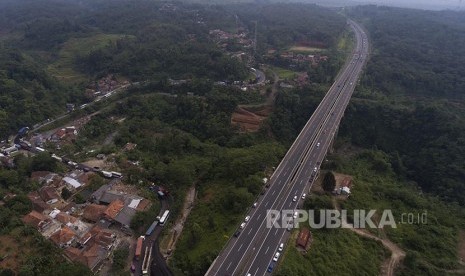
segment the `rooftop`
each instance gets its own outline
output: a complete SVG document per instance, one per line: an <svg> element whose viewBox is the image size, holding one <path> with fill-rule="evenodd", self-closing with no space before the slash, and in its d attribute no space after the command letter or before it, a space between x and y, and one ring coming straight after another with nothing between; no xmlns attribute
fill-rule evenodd
<svg viewBox="0 0 465 276"><path fill-rule="evenodd" d="M96 222L101 218L107 208L107 206L94 204L90 204L86 206L83 213L83 218L89 221Z"/></svg>
<svg viewBox="0 0 465 276"><path fill-rule="evenodd" d="M75 238L75 234L74 233L69 227L65 226L62 227L62 228L51 235L50 240L52 241L59 246L61 246L69 243Z"/></svg>
<svg viewBox="0 0 465 276"><path fill-rule="evenodd" d="M115 219L118 214L124 207L124 202L121 200L118 199L114 201L110 203L110 204L107 208L104 213L105 216L112 219Z"/></svg>

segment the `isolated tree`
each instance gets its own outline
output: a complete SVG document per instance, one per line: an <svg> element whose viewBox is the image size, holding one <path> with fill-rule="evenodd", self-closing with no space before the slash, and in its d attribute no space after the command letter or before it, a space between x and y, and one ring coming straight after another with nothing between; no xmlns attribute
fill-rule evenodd
<svg viewBox="0 0 465 276"><path fill-rule="evenodd" d="M61 196L64 200L66 200L70 198L72 194L70 190L65 187L62 189Z"/></svg>
<svg viewBox="0 0 465 276"><path fill-rule="evenodd" d="M331 192L335 189L336 185L336 180L334 175L333 172L329 171L325 174L325 175L322 186L324 191Z"/></svg>

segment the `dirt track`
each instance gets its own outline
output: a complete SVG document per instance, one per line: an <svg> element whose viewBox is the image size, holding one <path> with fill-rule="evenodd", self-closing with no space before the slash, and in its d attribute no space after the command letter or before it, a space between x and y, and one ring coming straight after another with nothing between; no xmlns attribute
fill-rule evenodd
<svg viewBox="0 0 465 276"><path fill-rule="evenodd" d="M346 226L346 228L352 231L361 236L375 240L381 242L385 248L391 252L391 256L383 262L381 271L381 275L389 276L393 276L396 268L406 256L405 251L398 246L387 238L381 238L374 235L363 229L347 227L348 223L345 221L342 222L343 227ZM336 209L341 209L337 205L336 201L333 197L333 204Z"/></svg>

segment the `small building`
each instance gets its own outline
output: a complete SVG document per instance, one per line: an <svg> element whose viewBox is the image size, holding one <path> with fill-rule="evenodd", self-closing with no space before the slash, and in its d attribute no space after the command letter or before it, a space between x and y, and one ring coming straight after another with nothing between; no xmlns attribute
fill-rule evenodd
<svg viewBox="0 0 465 276"><path fill-rule="evenodd" d="M312 234L308 228L302 228L299 233L296 242L296 246L299 247L303 248L305 251Z"/></svg>
<svg viewBox="0 0 465 276"><path fill-rule="evenodd" d="M133 143L126 143L124 147L123 148L124 151L129 151L134 150L137 146L137 144Z"/></svg>
<svg viewBox="0 0 465 276"><path fill-rule="evenodd" d="M345 186L341 188L341 194L346 195L350 195L351 192L349 187Z"/></svg>
<svg viewBox="0 0 465 276"><path fill-rule="evenodd" d="M83 218L91 222L98 222L103 215L105 211L107 208L108 207L104 205L90 204L86 206L83 212Z"/></svg>
<svg viewBox="0 0 465 276"><path fill-rule="evenodd" d="M29 199L31 201L33 210L34 210L40 213L43 213L44 211L49 209L49 205L44 202L37 191L32 191L34 192L30 192L27 196Z"/></svg>
<svg viewBox="0 0 465 276"><path fill-rule="evenodd" d="M93 242L107 249L108 251L112 247L116 239L116 236L110 231L106 229L101 228L97 226L96 226L89 231L93 238Z"/></svg>
<svg viewBox="0 0 465 276"><path fill-rule="evenodd" d="M77 180L73 178L69 177L64 177L63 180L69 189L70 188L71 190L75 190L82 186L82 184Z"/></svg>
<svg viewBox="0 0 465 276"><path fill-rule="evenodd" d="M39 190L39 193L42 199L48 204L53 204L57 202L58 202L59 198L58 194L56 193L55 189L54 189L50 187L44 187Z"/></svg>
<svg viewBox="0 0 465 276"><path fill-rule="evenodd" d="M104 191L102 195L99 200L99 203L104 204L109 204L117 200L123 200L124 197L125 196L117 192L110 191L106 190L108 191Z"/></svg>
<svg viewBox="0 0 465 276"><path fill-rule="evenodd" d="M50 240L60 247L61 248L69 247L76 238L76 236L74 232L67 226L63 226L63 227L51 235Z"/></svg>
<svg viewBox="0 0 465 276"><path fill-rule="evenodd" d="M136 209L126 206L124 207L123 207L119 213L115 216L114 221L117 222L123 226L129 227L132 219L136 213Z"/></svg>
<svg viewBox="0 0 465 276"><path fill-rule="evenodd" d="M34 210L28 214L26 215L21 219L25 224L35 228L36 229L41 232L47 229L51 224L52 220L41 213L38 212Z"/></svg>
<svg viewBox="0 0 465 276"><path fill-rule="evenodd" d="M57 214L55 218L57 220L63 224L66 225L71 225L75 223L78 219L77 218L70 215L64 212L61 212Z"/></svg>
<svg viewBox="0 0 465 276"><path fill-rule="evenodd" d="M110 203L104 213L104 217L108 220L113 221L115 221L116 216L119 214L124 207L124 203L123 201L118 199Z"/></svg>

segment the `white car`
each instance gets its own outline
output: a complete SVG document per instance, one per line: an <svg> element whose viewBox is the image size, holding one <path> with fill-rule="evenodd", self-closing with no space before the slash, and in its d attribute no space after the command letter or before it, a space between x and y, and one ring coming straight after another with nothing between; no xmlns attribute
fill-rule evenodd
<svg viewBox="0 0 465 276"><path fill-rule="evenodd" d="M244 222L240 225L240 229L243 229L245 227L246 223Z"/></svg>
<svg viewBox="0 0 465 276"><path fill-rule="evenodd" d="M249 221L250 217L251 216L246 216L244 221L247 222Z"/></svg>
<svg viewBox="0 0 465 276"><path fill-rule="evenodd" d="M318 168L316 167L315 166L313 172L317 172Z"/></svg>
<svg viewBox="0 0 465 276"><path fill-rule="evenodd" d="M294 196L293 198L293 202L296 202L297 200L297 196Z"/></svg>
<svg viewBox="0 0 465 276"><path fill-rule="evenodd" d="M283 251L284 243L281 243L278 248L278 251L281 252Z"/></svg>
<svg viewBox="0 0 465 276"><path fill-rule="evenodd" d="M293 218L296 219L298 215L298 212L294 212Z"/></svg>
<svg viewBox="0 0 465 276"><path fill-rule="evenodd" d="M304 194L306 193L302 194L302 199L305 199L306 198L306 194Z"/></svg>
<svg viewBox="0 0 465 276"><path fill-rule="evenodd" d="M255 208L259 205L258 204L256 201L253 205L253 208Z"/></svg>
<svg viewBox="0 0 465 276"><path fill-rule="evenodd" d="M277 262L279 258L280 254L281 253L277 252L274 257L273 260L275 262Z"/></svg>
<svg viewBox="0 0 465 276"><path fill-rule="evenodd" d="M319 147L320 146L320 142L318 142L316 146Z"/></svg>

